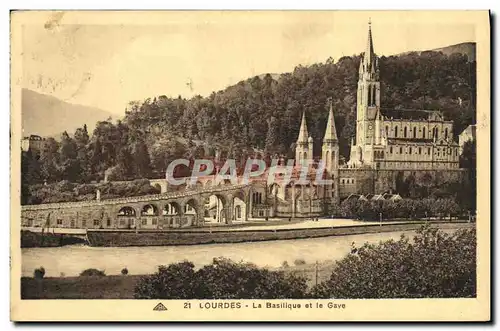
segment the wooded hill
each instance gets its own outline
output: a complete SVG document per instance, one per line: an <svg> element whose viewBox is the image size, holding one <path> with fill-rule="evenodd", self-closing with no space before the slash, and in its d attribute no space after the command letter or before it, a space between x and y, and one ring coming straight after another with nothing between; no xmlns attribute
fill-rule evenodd
<svg viewBox="0 0 500 331"><path fill-rule="evenodd" d="M39 158L29 153L23 153L23 184L68 180L74 182L87 182L102 179L106 171L113 179L164 177L164 170L172 160L181 157L200 157L214 155L214 147L218 146L222 148L226 156L242 160L255 154L255 148L270 154L278 153L292 158L302 112L306 112L308 128L315 142L315 155L319 155L328 112L326 106L328 97L332 97L341 154L345 160L348 156L350 140L355 135L356 95L360 56L341 57L336 63L333 59L309 66L297 66L293 72L279 75L264 75L253 77L205 97L197 96L189 99L160 96L131 104L124 118L116 123L98 122L90 136L86 126L76 130L75 135L64 133L60 142L49 139ZM450 55L429 51L380 58L381 102L383 108L443 110L446 119L454 120L455 137L469 124L475 123L476 61L469 62L467 56L457 53Z"/></svg>

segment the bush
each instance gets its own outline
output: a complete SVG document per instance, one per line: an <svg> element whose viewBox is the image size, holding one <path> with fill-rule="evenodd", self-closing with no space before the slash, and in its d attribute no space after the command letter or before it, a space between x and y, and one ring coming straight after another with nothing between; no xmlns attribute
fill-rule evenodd
<svg viewBox="0 0 500 331"><path fill-rule="evenodd" d="M106 276L105 272L94 268L90 268L85 270L80 273L80 276L94 276L101 277Z"/></svg>
<svg viewBox="0 0 500 331"><path fill-rule="evenodd" d="M282 262L282 268L289 268L289 265L287 261L286 260Z"/></svg>
<svg viewBox="0 0 500 331"><path fill-rule="evenodd" d="M37 279L43 279L45 275L45 269L42 267L35 269L34 272L34 278Z"/></svg>
<svg viewBox="0 0 500 331"><path fill-rule="evenodd" d="M305 265L306 263L307 262L303 259L296 259L295 258L294 263L296 266L301 265Z"/></svg>
<svg viewBox="0 0 500 331"><path fill-rule="evenodd" d="M127 268L123 268L121 271L122 276L123 275L127 275L128 273L128 269Z"/></svg>
<svg viewBox="0 0 500 331"><path fill-rule="evenodd" d="M329 280L314 287L309 295L318 298L427 298L450 297L476 297L476 235L474 229L461 229L450 235L427 225L418 230L412 242L403 235L399 241L390 240L377 245L367 244L357 249L336 264Z"/></svg>
<svg viewBox="0 0 500 331"><path fill-rule="evenodd" d="M251 299L304 298L307 288L306 279L292 274L286 274L282 271L271 271L267 269L261 269L249 263L236 263L230 260L222 258L215 258L213 263L205 266L197 271L194 270L194 265L187 261L169 265L168 267L160 266L158 272L153 275L143 277L138 283L135 289L135 297L141 299L156 299L160 298L171 299Z"/></svg>

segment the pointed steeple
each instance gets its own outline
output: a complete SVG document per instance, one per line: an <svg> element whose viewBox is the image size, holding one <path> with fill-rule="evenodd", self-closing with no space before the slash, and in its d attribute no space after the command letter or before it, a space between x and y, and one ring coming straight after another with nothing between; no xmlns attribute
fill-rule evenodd
<svg viewBox="0 0 500 331"><path fill-rule="evenodd" d="M331 99L329 99L329 113L328 120L326 128L326 131L324 136L323 141L338 141L337 136L333 111L333 107Z"/></svg>
<svg viewBox="0 0 500 331"><path fill-rule="evenodd" d="M298 139L297 138L297 143L308 143L308 133L306 121L305 112L303 112L300 129Z"/></svg>
<svg viewBox="0 0 500 331"><path fill-rule="evenodd" d="M370 70L375 59L375 54L374 50L372 34L371 27L371 20L369 21L368 38L366 48L364 55L363 61L365 65L366 69Z"/></svg>

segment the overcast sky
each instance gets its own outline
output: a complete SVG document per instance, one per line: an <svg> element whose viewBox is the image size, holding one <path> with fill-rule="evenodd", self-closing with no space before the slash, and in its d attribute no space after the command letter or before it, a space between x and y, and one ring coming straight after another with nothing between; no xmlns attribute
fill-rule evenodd
<svg viewBox="0 0 500 331"><path fill-rule="evenodd" d="M116 114L122 114L128 102L161 95L190 97L194 94L205 95L251 76L266 73L279 73L292 71L295 66L324 62L330 56L335 59L364 52L367 41L368 20L371 16L375 52L380 55L390 55L412 50L423 50L476 40L474 26L442 15L427 16L408 12L256 12L248 13L210 12L100 13L46 13L30 20L23 28L23 65L22 86L45 94L49 94L69 102L98 107ZM186 84L191 81L191 88Z"/></svg>

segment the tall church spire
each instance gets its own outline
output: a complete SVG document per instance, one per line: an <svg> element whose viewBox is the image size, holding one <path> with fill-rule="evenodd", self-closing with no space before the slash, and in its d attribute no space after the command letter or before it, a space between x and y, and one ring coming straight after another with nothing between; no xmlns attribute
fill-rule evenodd
<svg viewBox="0 0 500 331"><path fill-rule="evenodd" d="M305 112L303 112L302 117L300 129L299 134L297 141L297 143L308 143L308 133L306 121Z"/></svg>
<svg viewBox="0 0 500 331"><path fill-rule="evenodd" d="M327 125L325 134L323 140L324 141L337 141L337 136L333 111L333 107L331 97L328 102L329 102L329 113Z"/></svg>
<svg viewBox="0 0 500 331"><path fill-rule="evenodd" d="M375 57L372 34L371 27L371 18L369 21L368 37L366 49L365 51L363 60L367 71L370 70Z"/></svg>

